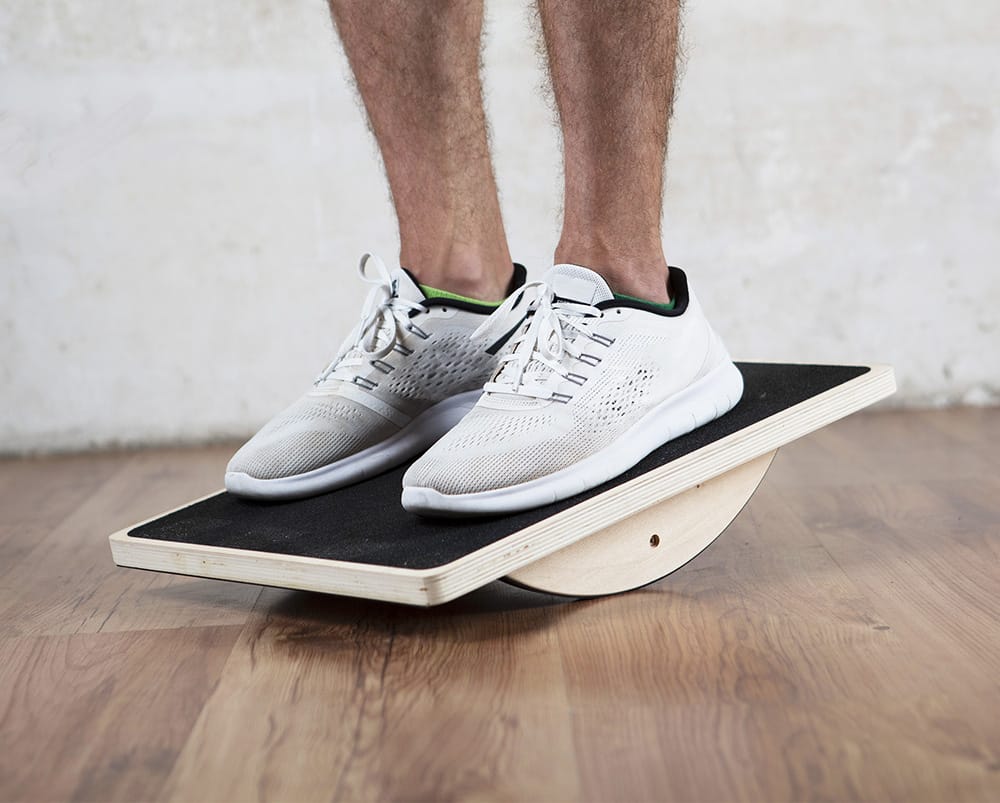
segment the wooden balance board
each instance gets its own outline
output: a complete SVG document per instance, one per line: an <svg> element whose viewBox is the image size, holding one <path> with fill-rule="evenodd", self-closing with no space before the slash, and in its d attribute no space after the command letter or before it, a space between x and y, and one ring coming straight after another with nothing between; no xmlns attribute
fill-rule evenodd
<svg viewBox="0 0 1000 803"><path fill-rule="evenodd" d="M574 596L593 596L632 590L664 577L694 558L727 528L755 491L779 447L892 394L896 387L891 367L738 363L746 382L743 400L725 416L657 449L626 473L584 494L540 508L511 515L474 519L429 519L405 512L399 501L404 466L358 484L309 499L275 503L253 502L220 492L110 535L112 557L119 566L427 606L444 603L500 578L531 589Z"/></svg>

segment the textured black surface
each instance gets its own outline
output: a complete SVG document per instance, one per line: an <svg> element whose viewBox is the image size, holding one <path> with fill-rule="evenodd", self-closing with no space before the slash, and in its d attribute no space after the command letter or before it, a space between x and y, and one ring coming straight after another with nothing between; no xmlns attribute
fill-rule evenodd
<svg viewBox="0 0 1000 803"><path fill-rule="evenodd" d="M309 499L280 503L250 502L224 492L131 530L129 536L388 566L421 569L443 565L568 508L590 496L634 478L867 372L868 367L739 363L746 384L743 399L732 411L715 421L661 447L623 475L583 495L537 509L508 516L477 519L427 519L405 512L399 502L403 466L363 483Z"/></svg>

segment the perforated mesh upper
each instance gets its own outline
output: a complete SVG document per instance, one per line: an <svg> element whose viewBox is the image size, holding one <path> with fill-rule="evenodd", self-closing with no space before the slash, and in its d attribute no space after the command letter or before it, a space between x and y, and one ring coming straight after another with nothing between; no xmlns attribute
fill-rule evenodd
<svg viewBox="0 0 1000 803"><path fill-rule="evenodd" d="M654 400L657 367L645 354L647 348L656 347L657 338L638 336L621 343L620 358L582 386L571 405L509 397L491 396L490 407L478 406L411 467L406 477L406 485L432 488L447 495L483 492L531 481L568 467L607 446L647 411Z"/></svg>
<svg viewBox="0 0 1000 803"><path fill-rule="evenodd" d="M534 382L547 384L565 403L509 393L489 393L474 410L409 468L404 485L430 488L447 495L479 493L527 483L569 467L607 447L665 397L670 383L660 355L669 354L677 325L665 319L654 328L645 323L630 332L611 320L600 319L588 324L596 334L604 327L614 327L614 335L594 344L598 362L586 363L569 354L564 357L566 369L583 377L582 384L569 381L536 359L529 362L526 371ZM614 297L604 280L587 269L571 265L558 265L544 279L559 297L593 304ZM562 332L567 341L587 336L564 325Z"/></svg>
<svg viewBox="0 0 1000 803"><path fill-rule="evenodd" d="M342 388L349 387L351 393L367 393L379 401L412 418L437 403L452 396L481 388L495 370L495 357L484 352L482 344L469 341L470 332L483 320L483 316L459 310L450 319L421 314L414 322L431 336L426 341L411 333L402 344L413 352L407 356L394 350L381 359L393 369L387 374L368 363L358 366L358 374L378 386L362 391L359 386L331 377L275 417L236 453L226 470L265 480L295 476L328 465L372 446L399 432L401 427L363 404L344 396Z"/></svg>
<svg viewBox="0 0 1000 803"><path fill-rule="evenodd" d="M652 351L665 345L665 339L641 335L633 335L619 340L616 344L614 363L588 381L579 394L578 400L581 407L581 417L586 416L591 426L613 428L620 427L624 419L630 423L646 411L659 370L650 355Z"/></svg>
<svg viewBox="0 0 1000 803"><path fill-rule="evenodd" d="M447 325L433 332L433 342L426 348L404 359L395 354L385 360L398 366L389 374L369 374L385 392L410 400L435 402L452 395L480 388L489 378L495 366L495 359L483 352L483 344L470 341L470 327Z"/></svg>
<svg viewBox="0 0 1000 803"><path fill-rule="evenodd" d="M297 475L323 466L373 445L398 431L398 427L367 408L351 400L338 397L305 395L270 422L236 453L226 471L241 472L260 479L272 479Z"/></svg>

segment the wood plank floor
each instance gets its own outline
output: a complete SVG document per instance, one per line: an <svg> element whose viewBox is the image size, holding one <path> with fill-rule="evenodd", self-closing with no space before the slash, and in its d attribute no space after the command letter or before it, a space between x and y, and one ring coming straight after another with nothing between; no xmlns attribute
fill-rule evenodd
<svg viewBox="0 0 1000 803"><path fill-rule="evenodd" d="M105 536L116 529L215 489L230 447L0 461L0 800L589 800L791 801L803 800L1000 801L1000 409L941 412L881 412L852 417L785 448L748 508L716 543L684 569L646 589L612 598L573 602L494 584L450 605L430 610L116 569Z"/></svg>

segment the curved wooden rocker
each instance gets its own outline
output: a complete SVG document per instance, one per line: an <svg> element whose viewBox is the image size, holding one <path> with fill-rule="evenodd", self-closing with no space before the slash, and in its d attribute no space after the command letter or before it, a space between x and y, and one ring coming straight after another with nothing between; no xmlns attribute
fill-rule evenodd
<svg viewBox="0 0 1000 803"><path fill-rule="evenodd" d="M407 514L398 503L402 467L359 484L310 499L274 504L248 502L221 492L111 535L112 558L121 566L421 605L442 604L499 578L538 591L574 596L594 596L632 590L663 578L690 561L722 533L753 495L780 446L888 396L895 390L893 371L885 366L835 366L740 363L746 385L742 402L724 417L663 446L620 477L588 493L532 511L494 518L433 520Z"/></svg>
<svg viewBox="0 0 1000 803"><path fill-rule="evenodd" d="M776 449L674 496L661 501L586 538L508 574L505 579L519 586L543 592L581 597L605 595L636 589L666 577L693 559L723 533L751 498L771 465Z"/></svg>

